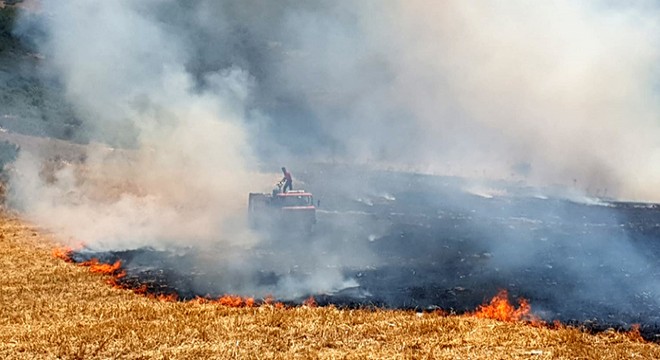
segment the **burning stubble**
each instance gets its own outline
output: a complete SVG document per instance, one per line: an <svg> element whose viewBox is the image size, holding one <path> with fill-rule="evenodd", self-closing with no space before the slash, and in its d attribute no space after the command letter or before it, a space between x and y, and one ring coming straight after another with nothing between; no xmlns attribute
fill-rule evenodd
<svg viewBox="0 0 660 360"><path fill-rule="evenodd" d="M40 177L43 159L23 155L17 162L14 201L36 219L98 249L169 248L202 247L205 261L228 275L236 292L266 291L298 294L353 286L335 269L377 264L380 260L359 239L397 238L383 217L374 220L373 199L383 202L385 219L397 218L399 200L415 191L408 181L374 192L372 183L350 167L326 181L327 216L336 219L320 245L301 246L287 238L261 259L250 256L263 238L244 227L246 193L267 188L274 176L258 170L294 163L294 177L312 161L333 161L462 176L522 180L547 198L550 185L562 184L562 197L568 197L566 186L588 193L594 189L613 197L657 200L657 119L658 9L653 3L640 1L617 6L603 2L557 2L530 5L522 2L466 4L462 2L338 2L327 4L292 1L283 3L231 1L189 3L168 1L42 4L47 37L42 47L48 64L64 85L67 96L95 139L110 146L90 147L83 165L68 164L54 169L51 179ZM507 253L526 254L508 268L519 269L537 262L539 245L518 232L495 237L477 214L493 209L483 203L440 192L429 192L431 199L416 200L420 204L441 203L468 219L497 264L506 265ZM263 269L279 272L301 266L273 288L260 289L252 274ZM590 237L585 247L597 249L603 259L614 259L623 236L609 250L596 247L598 237ZM551 226L554 214L563 222L572 212L560 206L541 219ZM506 220L532 210L524 210L493 212ZM434 209L419 215L429 217L447 215ZM617 287L626 279L618 278L613 284L603 283L599 288Z"/></svg>

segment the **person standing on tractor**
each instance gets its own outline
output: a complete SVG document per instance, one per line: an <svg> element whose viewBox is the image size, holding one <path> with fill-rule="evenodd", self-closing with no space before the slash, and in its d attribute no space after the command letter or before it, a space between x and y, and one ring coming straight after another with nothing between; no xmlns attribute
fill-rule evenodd
<svg viewBox="0 0 660 360"><path fill-rule="evenodd" d="M291 173L287 171L285 167L282 167L281 169L283 173L284 176L281 182L285 182L284 183L283 187L281 192L286 193L288 188L288 190L293 190L292 187L292 178Z"/></svg>

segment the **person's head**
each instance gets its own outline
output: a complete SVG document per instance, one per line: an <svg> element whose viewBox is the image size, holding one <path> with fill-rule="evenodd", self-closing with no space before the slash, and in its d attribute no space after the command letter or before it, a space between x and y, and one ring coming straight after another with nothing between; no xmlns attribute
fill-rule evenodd
<svg viewBox="0 0 660 360"><path fill-rule="evenodd" d="M283 167L281 169L283 173L286 173L286 169L287 168Z"/></svg>

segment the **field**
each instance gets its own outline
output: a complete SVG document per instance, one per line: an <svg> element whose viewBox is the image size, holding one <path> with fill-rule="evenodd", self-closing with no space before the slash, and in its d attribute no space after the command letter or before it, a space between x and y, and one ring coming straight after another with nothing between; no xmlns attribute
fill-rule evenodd
<svg viewBox="0 0 660 360"><path fill-rule="evenodd" d="M660 346L643 342L633 333L604 332L593 336L572 328L552 329L471 317L396 310L344 310L333 307L305 306L281 309L271 305L248 308L232 308L214 304L208 304L160 301L109 286L105 276L91 273L85 268L55 258L51 252L58 246L56 237L21 220L16 215L4 213L0 216L0 259L3 269L0 278L0 358L62 358L68 359L101 358L165 359L170 358L329 358L361 358L542 359L589 359L660 358Z"/></svg>
<svg viewBox="0 0 660 360"><path fill-rule="evenodd" d="M82 104L113 104L121 115L124 97L102 96L72 88L66 74L51 73L52 61L61 50L36 46L51 35L39 25L39 1L0 0L0 200L13 210L0 209L0 359L227 359L390 359L660 359L660 204L630 203L608 198L607 188L568 189L558 185L540 189L516 180L527 176L532 163L514 164L512 181L483 181L395 171L385 164L349 165L338 163L287 163L295 172L296 189L303 187L320 200L315 231L304 235L262 231L255 246L225 240L229 232L216 231L209 244L197 243L190 233L180 236L187 242L171 244L168 231L159 231L154 242L162 247L142 246L138 225L121 235L130 247L94 248L94 241L62 257L62 244L75 242L27 220L30 210L4 198L8 175L25 174L21 168L4 167L26 152L42 160L38 175L47 187L76 178L78 187L53 211L43 211L56 227L61 208L79 206L79 199L89 199L94 205L113 204L125 194L147 197L152 179L134 179L132 160L139 164L142 154L131 150L134 138L95 129L94 115L79 111ZM133 69L132 63L168 57L156 48L176 49L179 36L206 39L199 49L226 42L230 51L195 52L189 64L177 64L199 80L243 58L237 67L254 77L254 105L279 125L262 129L254 139L279 138L271 145L289 145L293 154L312 148L351 148L353 139L386 150L414 141L386 119L401 115L386 108L383 124L366 138L353 138L352 128L334 124L351 92L331 91L286 77L293 87L281 86L280 73L308 58L315 69L325 63L311 57L313 52L276 35L280 25L267 23L277 16L260 16L258 28L238 16L230 42L184 24L188 9L173 15L164 7L162 13L143 11L169 26L163 30L168 46L140 42L139 49L148 49L149 56L135 59L136 51L121 52L112 31L99 33L93 42L117 56L116 69ZM502 289L514 299L527 299L531 307L512 308L506 303L477 308ZM160 90L137 79L119 82L118 89L145 89L157 109ZM169 110L207 93L202 84L192 92L174 92L178 101L161 107ZM107 58L85 57L84 52L63 58L103 65ZM164 205L180 215L188 210L176 196ZM64 11L62 24L75 24L87 16ZM219 302L198 297L219 298L227 293L256 297L249 301L237 296ZM269 163L271 148L267 141L253 150L267 153L261 161ZM108 88L124 74L115 72L97 88ZM20 8L25 9L22 28L14 32ZM424 113L416 99L410 103L411 114ZM184 162L205 157L184 151ZM513 109L525 108L525 97L515 99ZM185 188L175 178L163 188ZM27 196L45 200L36 191L26 190ZM131 30L131 26L108 26L109 30ZM213 153L223 137L212 137ZM186 224L186 216L173 219L172 224ZM175 163L178 155L166 161L165 171ZM95 257L109 264L89 266ZM337 127L339 134L326 134L324 129ZM571 174L573 188L584 186ZM328 68L328 73L341 79L342 73ZM325 111L333 126L321 122ZM261 29L269 29L267 38L260 39ZM440 76L441 85L454 76ZM377 71L388 61L369 67ZM25 179L18 176L10 183L19 184ZM543 138L552 138L544 125ZM142 99L127 107L141 107ZM277 5L284 14L290 6ZM318 123L310 121L319 110Z"/></svg>

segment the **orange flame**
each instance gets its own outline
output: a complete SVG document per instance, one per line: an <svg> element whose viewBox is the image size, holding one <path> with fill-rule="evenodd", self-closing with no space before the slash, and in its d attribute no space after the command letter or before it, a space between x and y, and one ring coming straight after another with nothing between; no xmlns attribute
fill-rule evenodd
<svg viewBox="0 0 660 360"><path fill-rule="evenodd" d="M255 304L255 300L252 298L243 298L239 296L233 295L225 295L211 302L216 303L224 306L237 308L246 307L253 307Z"/></svg>
<svg viewBox="0 0 660 360"><path fill-rule="evenodd" d="M73 260L71 257L73 253L72 249L67 247L64 247L60 248L54 248L52 251L52 255L56 258L58 258L65 261L66 262L73 262Z"/></svg>
<svg viewBox="0 0 660 360"><path fill-rule="evenodd" d="M209 303L209 299L204 297L200 297L198 296L193 299L189 301L190 303L201 304L205 304Z"/></svg>
<svg viewBox="0 0 660 360"><path fill-rule="evenodd" d="M142 295L147 295L149 290L147 285L146 284L142 284L138 287L133 287L132 290L135 294ZM124 285L122 283L120 287L127 289L130 288Z"/></svg>
<svg viewBox="0 0 660 360"><path fill-rule="evenodd" d="M222 305L229 307L241 307L243 303L243 299L242 298L238 296L228 295L224 295L224 296L218 299L217 302Z"/></svg>
<svg viewBox="0 0 660 360"><path fill-rule="evenodd" d="M212 299L208 295L205 297L196 297L188 302L199 304L217 304L228 307L240 308L245 307L249 308L253 307L258 306L254 298L249 297L245 298L239 296L233 295L224 295L216 299ZM261 304L266 304L265 300Z"/></svg>
<svg viewBox="0 0 660 360"><path fill-rule="evenodd" d="M95 273L113 276L107 280L108 284L116 288L132 290L136 294L148 296L150 298L165 302L173 302L179 300L178 295L174 293L170 294L158 294L150 293L148 286L145 283L138 286L124 283L119 280L127 275L121 268L122 264L120 260L113 263L102 263L96 258L76 264L79 266L84 266L88 267L90 272ZM207 298L198 297L191 301L198 303L215 303L230 307L246 307L250 308L255 306L255 299L249 297L245 298L233 295L225 295L214 300ZM54 257L61 259L67 262L74 262L72 257L73 249L69 248L55 248L52 252ZM276 308L282 308L281 304L277 303Z"/></svg>
<svg viewBox="0 0 660 360"><path fill-rule="evenodd" d="M158 300L162 302L175 302L179 300L178 296L175 292L170 294L165 294L151 295L148 297Z"/></svg>
<svg viewBox="0 0 660 360"><path fill-rule="evenodd" d="M639 324L633 324L630 329L626 334L628 338L634 341L639 342L646 342L646 340L642 337Z"/></svg>
<svg viewBox="0 0 660 360"><path fill-rule="evenodd" d="M245 299L245 306L250 308L255 306L255 301L254 299L250 297Z"/></svg>
<svg viewBox="0 0 660 360"><path fill-rule="evenodd" d="M108 263L102 263L96 258L91 259L77 264L79 266L84 266L88 267L90 272L112 276L105 281L111 286L116 288L130 290L136 294L146 296L150 298L165 302L173 302L179 300L178 295L174 293L170 294L155 294L151 292L147 284L130 284L119 281L126 276L126 272L121 268L122 264L120 260L112 264ZM198 297L188 302L200 304L204 304L211 303L229 307L240 308L250 308L263 305L273 306L277 309L285 309L286 305L281 302L275 302L273 296L268 296L258 303L254 298L227 294L215 299L208 297ZM74 250L67 247L53 249L52 253L54 257L61 259L67 262L73 263L74 261L72 257ZM311 296L303 302L303 305L316 308L317 304L313 296Z"/></svg>
<svg viewBox="0 0 660 360"><path fill-rule="evenodd" d="M566 328L564 327L566 326L559 321L560 320L553 320L552 325L548 325L549 328L557 330Z"/></svg>
<svg viewBox="0 0 660 360"><path fill-rule="evenodd" d="M90 272L102 274L107 275L115 275L120 278L126 275L121 269L121 261L117 261L113 264L104 263L100 263L98 259L92 258L91 260L83 262L78 264L80 266L88 266L90 271Z"/></svg>
<svg viewBox="0 0 660 360"><path fill-rule="evenodd" d="M117 277L113 277L106 280L106 283L116 288L123 288L124 285L123 284L119 282L119 278Z"/></svg>
<svg viewBox="0 0 660 360"><path fill-rule="evenodd" d="M310 296L310 297L303 301L303 305L310 307L317 307L317 304L313 296Z"/></svg>
<svg viewBox="0 0 660 360"><path fill-rule="evenodd" d="M275 307L277 309L284 309L285 307L285 305L281 302L275 302L274 298L272 295L268 295L263 299L262 304L270 306L271 305Z"/></svg>
<svg viewBox="0 0 660 360"><path fill-rule="evenodd" d="M534 325L540 325L544 323L538 316L531 314L531 307L529 303L526 299L519 299L519 307L517 308L508 301L508 292L505 290L500 290L500 292L491 300L489 304L485 304L478 307L477 310L469 315L479 318L499 320L500 321L512 322L523 321L531 323Z"/></svg>

